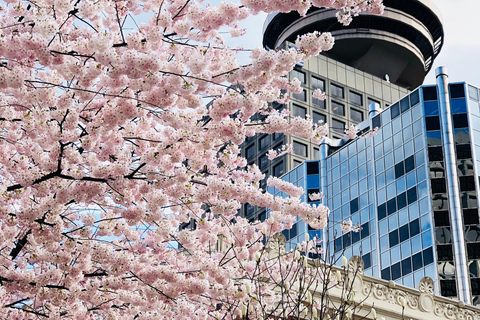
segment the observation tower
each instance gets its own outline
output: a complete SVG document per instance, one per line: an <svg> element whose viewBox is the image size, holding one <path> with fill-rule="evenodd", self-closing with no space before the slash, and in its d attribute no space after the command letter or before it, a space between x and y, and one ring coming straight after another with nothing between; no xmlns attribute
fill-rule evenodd
<svg viewBox="0 0 480 320"><path fill-rule="evenodd" d="M264 25L263 46L271 49L279 47L284 41L294 42L298 35L316 31L322 32L329 31L335 38L335 44L332 50L321 54L357 69L386 80L401 87L411 90L421 85L426 75L432 67L434 60L442 48L444 35L440 13L431 0L384 0L385 10L383 15L362 14L354 18L350 26L344 26L337 21L335 9L327 9L311 8L305 17L301 17L297 12L285 13L273 13L268 16Z"/></svg>

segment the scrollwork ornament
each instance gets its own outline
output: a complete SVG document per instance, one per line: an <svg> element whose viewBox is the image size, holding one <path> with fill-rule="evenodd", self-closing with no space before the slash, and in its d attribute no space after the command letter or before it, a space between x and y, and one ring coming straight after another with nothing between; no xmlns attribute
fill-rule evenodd
<svg viewBox="0 0 480 320"><path fill-rule="evenodd" d="M406 302L409 307L409 308L413 309L417 309L419 305L419 298L416 296L409 294L407 294L405 298L406 298Z"/></svg>
<svg viewBox="0 0 480 320"><path fill-rule="evenodd" d="M418 288L421 293L435 294L434 293L434 281L429 277L423 277L420 281L418 285Z"/></svg>

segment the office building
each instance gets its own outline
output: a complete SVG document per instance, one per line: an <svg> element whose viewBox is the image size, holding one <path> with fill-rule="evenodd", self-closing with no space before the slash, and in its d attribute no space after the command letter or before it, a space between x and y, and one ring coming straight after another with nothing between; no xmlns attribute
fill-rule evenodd
<svg viewBox="0 0 480 320"><path fill-rule="evenodd" d="M465 83L449 83L445 68L437 68L437 85L420 87L382 111L359 125L360 130L378 128L378 133L372 137L362 136L344 143L327 139L320 146L320 160L308 161L285 174L284 179L304 188L303 201L309 201L307 194L322 192L326 195L322 200L331 210L329 227L324 232L313 230L299 220L290 231L284 231L290 246L303 241L307 232L312 236L320 236L330 244L325 249L327 254L348 257L361 254L365 264L365 273L414 288L425 275L435 280L436 293L476 305L480 305L480 232L478 195L480 190L480 116L478 88ZM341 222L349 219L362 226L361 232L341 232ZM274 188L269 188L269 192L279 196L286 196Z"/></svg>
<svg viewBox="0 0 480 320"><path fill-rule="evenodd" d="M274 108L288 108L292 116L310 116L314 122L323 121L329 124L331 130L329 137L333 139L342 139L345 127L362 122L368 115L368 105L375 104L382 109L406 95L411 90L421 84L443 44L443 30L437 9L430 1L404 0L396 1L384 0L386 7L384 15L380 16L365 14L356 17L350 25L346 27L336 22L335 10L312 8L304 18L295 13L275 13L268 16L264 26L264 34L263 43L266 48L282 48L294 42L297 36L314 30L331 32L336 42L333 49L307 61L289 74L290 79L296 77L302 82L303 92L299 94L292 94L290 102L286 105L273 104ZM262 183L263 189L269 175L280 176L307 160L319 158L319 147L308 139L294 136L288 137L281 134L251 136L242 146L242 155L246 157L250 164L257 164L267 176ZM293 145L294 152L271 161L266 156L267 150L280 148L284 143ZM250 219L265 218L265 209L245 204L241 213ZM313 98L312 93L316 88L326 92L327 99L323 102ZM254 120L261 119L261 115L256 115Z"/></svg>

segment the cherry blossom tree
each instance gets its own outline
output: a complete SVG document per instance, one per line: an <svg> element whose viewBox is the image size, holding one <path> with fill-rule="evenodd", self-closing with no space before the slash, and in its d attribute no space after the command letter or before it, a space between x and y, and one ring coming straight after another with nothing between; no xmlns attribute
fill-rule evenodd
<svg viewBox="0 0 480 320"><path fill-rule="evenodd" d="M0 148L0 319L259 319L272 315L282 317L286 313L276 313L282 302L262 278L282 279L282 265L266 253L263 240L292 225L297 215L316 229L326 226L328 208L301 203L298 197L303 191L272 177L268 183L292 195L284 199L262 192L258 183L265 177L256 166L248 166L238 147L249 135L280 132L299 135L320 142L329 128L270 108L269 103L287 101L284 92L300 92L299 80L288 81L285 76L295 64L332 47L334 41L330 34L317 32L298 37L294 49L268 51L258 48L250 51L250 64L238 65L237 56L242 49L227 47L218 30L229 30L232 36L240 36L245 32L237 27L239 21L259 12L298 10L303 16L311 6L336 8L340 22L347 23L362 11L380 14L384 8L380 0L243 0L239 3L222 3L216 6L190 0L73 0L4 0L0 15ZM270 209L269 219L252 223L237 215L242 203L248 203ZM257 113L265 114L265 121L251 121L251 116ZM126 22L145 21L128 31ZM292 269L294 258L286 252L285 261ZM181 228L187 223L194 223L196 228ZM253 298L251 292L257 292L264 299Z"/></svg>

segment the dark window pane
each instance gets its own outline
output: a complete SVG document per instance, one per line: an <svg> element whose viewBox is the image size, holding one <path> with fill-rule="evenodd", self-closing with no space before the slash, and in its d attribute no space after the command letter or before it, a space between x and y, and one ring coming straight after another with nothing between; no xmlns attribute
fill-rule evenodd
<svg viewBox="0 0 480 320"><path fill-rule="evenodd" d="M362 258L364 262L364 269L367 269L371 267L371 253L368 253L364 255L363 254Z"/></svg>
<svg viewBox="0 0 480 320"><path fill-rule="evenodd" d="M479 224L479 218L478 209L463 209L463 213L464 221L465 225Z"/></svg>
<svg viewBox="0 0 480 320"><path fill-rule="evenodd" d="M393 280L395 280L401 277L401 269L400 262L397 263L391 266L392 281Z"/></svg>
<svg viewBox="0 0 480 320"><path fill-rule="evenodd" d="M415 235L419 234L420 230L420 226L419 219L415 219L409 223L410 229L410 237L414 237Z"/></svg>
<svg viewBox="0 0 480 320"><path fill-rule="evenodd" d="M398 101L397 103L396 103L390 107L391 113L391 119L393 119L400 115L400 109Z"/></svg>
<svg viewBox="0 0 480 320"><path fill-rule="evenodd" d="M431 179L432 194L433 193L445 193L446 191L446 180L443 178L439 178L435 179Z"/></svg>
<svg viewBox="0 0 480 320"><path fill-rule="evenodd" d="M312 104L319 107L323 109L326 109L326 100L323 100L313 97L313 93L312 96Z"/></svg>
<svg viewBox="0 0 480 320"><path fill-rule="evenodd" d="M438 116L433 116L435 117L425 117L426 126L426 130L429 131L433 131L440 130L440 120Z"/></svg>
<svg viewBox="0 0 480 320"><path fill-rule="evenodd" d="M275 177L279 177L283 175L285 173L284 169L284 165L283 162L280 163L274 166L273 171Z"/></svg>
<svg viewBox="0 0 480 320"><path fill-rule="evenodd" d="M450 226L449 215L448 211L446 210L443 210L439 211L435 211L434 214L434 224L436 227L449 226Z"/></svg>
<svg viewBox="0 0 480 320"><path fill-rule="evenodd" d="M403 161L398 163L395 166L395 178L397 179L404 175L404 165Z"/></svg>
<svg viewBox="0 0 480 320"><path fill-rule="evenodd" d="M389 244L391 248L399 243L399 238L398 229L395 230L389 233Z"/></svg>
<svg viewBox="0 0 480 320"><path fill-rule="evenodd" d="M441 295L447 297L454 296L452 297L457 296L456 285L455 280L440 280L440 283Z"/></svg>
<svg viewBox="0 0 480 320"><path fill-rule="evenodd" d="M425 266L429 264L434 262L433 250L432 247L429 248L423 251L423 256L424 264Z"/></svg>
<svg viewBox="0 0 480 320"><path fill-rule="evenodd" d="M344 89L340 86L336 85L332 83L331 86L331 95L335 97L344 98Z"/></svg>
<svg viewBox="0 0 480 320"><path fill-rule="evenodd" d="M288 240L290 239L290 234L289 230L286 229L282 231L282 233L285 237L287 241Z"/></svg>
<svg viewBox="0 0 480 320"><path fill-rule="evenodd" d="M456 147L457 155L457 159L467 159L472 158L470 143L465 145L457 145Z"/></svg>
<svg viewBox="0 0 480 320"><path fill-rule="evenodd" d="M411 93L410 97L411 101L411 105L414 106L419 103L420 99L419 98L419 91L417 90L412 93Z"/></svg>
<svg viewBox="0 0 480 320"><path fill-rule="evenodd" d="M317 161L313 162L307 162L307 175L310 175L319 174L319 162Z"/></svg>
<svg viewBox="0 0 480 320"><path fill-rule="evenodd" d="M420 252L412 256L413 271L415 271L423 266L422 256L422 252Z"/></svg>
<svg viewBox="0 0 480 320"><path fill-rule="evenodd" d="M453 117L453 126L455 129L460 128L464 128L468 127L468 119L467 114L455 114L451 117Z"/></svg>
<svg viewBox="0 0 480 320"><path fill-rule="evenodd" d="M342 251L343 247L342 246L342 237L338 237L340 238L335 239L334 244L335 253Z"/></svg>
<svg viewBox="0 0 480 320"><path fill-rule="evenodd" d="M437 257L439 261L452 261L453 259L453 254L452 245L450 244L442 244L444 245L437 244Z"/></svg>
<svg viewBox="0 0 480 320"><path fill-rule="evenodd" d="M378 220L380 220L386 217L387 216L386 203L381 204L377 209L378 213Z"/></svg>
<svg viewBox="0 0 480 320"><path fill-rule="evenodd" d="M351 245L351 232L344 234L342 238L343 240L343 247L345 248Z"/></svg>
<svg viewBox="0 0 480 320"><path fill-rule="evenodd" d="M351 214L352 214L358 211L359 209L359 199L358 197L356 198L351 201L350 202L350 210Z"/></svg>
<svg viewBox="0 0 480 320"><path fill-rule="evenodd" d="M387 202L387 209L388 215L390 215L396 212L397 208L396 207L396 198L393 198Z"/></svg>
<svg viewBox="0 0 480 320"><path fill-rule="evenodd" d="M474 177L472 176L468 176L464 177L461 177L459 178L460 182L460 190L463 191L475 191L475 184Z"/></svg>
<svg viewBox="0 0 480 320"><path fill-rule="evenodd" d="M449 227L439 227L435 228L435 239L437 243L441 244L445 244L452 243L451 232L451 228Z"/></svg>
<svg viewBox="0 0 480 320"><path fill-rule="evenodd" d="M414 169L415 169L415 160L414 156L411 156L406 159L405 160L405 173L408 173Z"/></svg>
<svg viewBox="0 0 480 320"><path fill-rule="evenodd" d="M409 97L408 96L404 98L400 101L400 105L401 111L402 113L409 109L410 107Z"/></svg>
<svg viewBox="0 0 480 320"><path fill-rule="evenodd" d="M246 152L246 157L249 158L253 157L255 154L255 145L250 145L252 146L247 147Z"/></svg>
<svg viewBox="0 0 480 320"><path fill-rule="evenodd" d="M260 150L265 148L269 146L270 144L270 136L269 135L262 137L259 141L259 146Z"/></svg>
<svg viewBox="0 0 480 320"><path fill-rule="evenodd" d="M471 281L472 295L480 295L480 279L478 278L473 278L469 281Z"/></svg>
<svg viewBox="0 0 480 320"><path fill-rule="evenodd" d="M435 86L431 86L433 87L423 87L423 93L424 101L438 100L437 99L437 87Z"/></svg>
<svg viewBox="0 0 480 320"><path fill-rule="evenodd" d="M361 106L363 105L363 100L362 95L355 92L350 91L349 93L349 97L350 103L355 104Z"/></svg>
<svg viewBox="0 0 480 320"><path fill-rule="evenodd" d="M402 276L406 275L412 272L412 262L410 257L401 261L402 272Z"/></svg>
<svg viewBox="0 0 480 320"><path fill-rule="evenodd" d="M360 231L361 235L361 237L362 239L368 237L370 233L369 230L369 223L367 223L369 222L365 223L361 226L362 230Z"/></svg>
<svg viewBox="0 0 480 320"><path fill-rule="evenodd" d="M259 165L260 169L263 169L268 166L269 162L269 160L267 156L268 155L263 155L259 160Z"/></svg>
<svg viewBox="0 0 480 320"><path fill-rule="evenodd" d="M443 161L443 152L442 147L428 147L428 157L429 161Z"/></svg>
<svg viewBox="0 0 480 320"><path fill-rule="evenodd" d="M410 204L416 201L417 199L417 192L416 187L410 188L412 189L407 190L407 196L408 204Z"/></svg>
<svg viewBox="0 0 480 320"><path fill-rule="evenodd" d="M358 242L359 240L360 242L360 233L358 232L353 232L351 233L352 235L352 244L354 244Z"/></svg>
<svg viewBox="0 0 480 320"><path fill-rule="evenodd" d="M356 122L362 122L363 120L363 113L364 112L353 109L350 109L350 115L352 120Z"/></svg>
<svg viewBox="0 0 480 320"><path fill-rule="evenodd" d="M397 204L398 210L400 210L405 207L406 207L407 203L407 199L406 192L403 192L397 196Z"/></svg>
<svg viewBox="0 0 480 320"><path fill-rule="evenodd" d="M307 157L307 146L304 144L294 141L293 144L293 152L298 155L300 155L304 157Z"/></svg>
<svg viewBox="0 0 480 320"><path fill-rule="evenodd" d="M294 224L290 230L290 237L292 238L296 236L297 236L298 232L297 230L298 228L298 224L296 224L298 223Z"/></svg>
<svg viewBox="0 0 480 320"><path fill-rule="evenodd" d="M372 124L373 128L379 128L381 125L381 115L379 115L375 116L372 120Z"/></svg>
<svg viewBox="0 0 480 320"><path fill-rule="evenodd" d="M470 259L479 259L480 257L480 243L467 243L467 247L468 257Z"/></svg>
<svg viewBox="0 0 480 320"><path fill-rule="evenodd" d="M452 99L455 98L460 98L465 97L464 86L463 84L450 84L449 86L450 96Z"/></svg>
<svg viewBox="0 0 480 320"><path fill-rule="evenodd" d="M400 240L400 242L402 242L408 239L409 239L409 231L408 224L405 225L399 228Z"/></svg>
<svg viewBox="0 0 480 320"><path fill-rule="evenodd" d="M381 273L381 278L388 281L391 280L390 269L390 267L387 268L382 270Z"/></svg>
<svg viewBox="0 0 480 320"><path fill-rule="evenodd" d="M478 226L468 226L466 227L465 228L465 236L466 242L480 242L480 227Z"/></svg>

